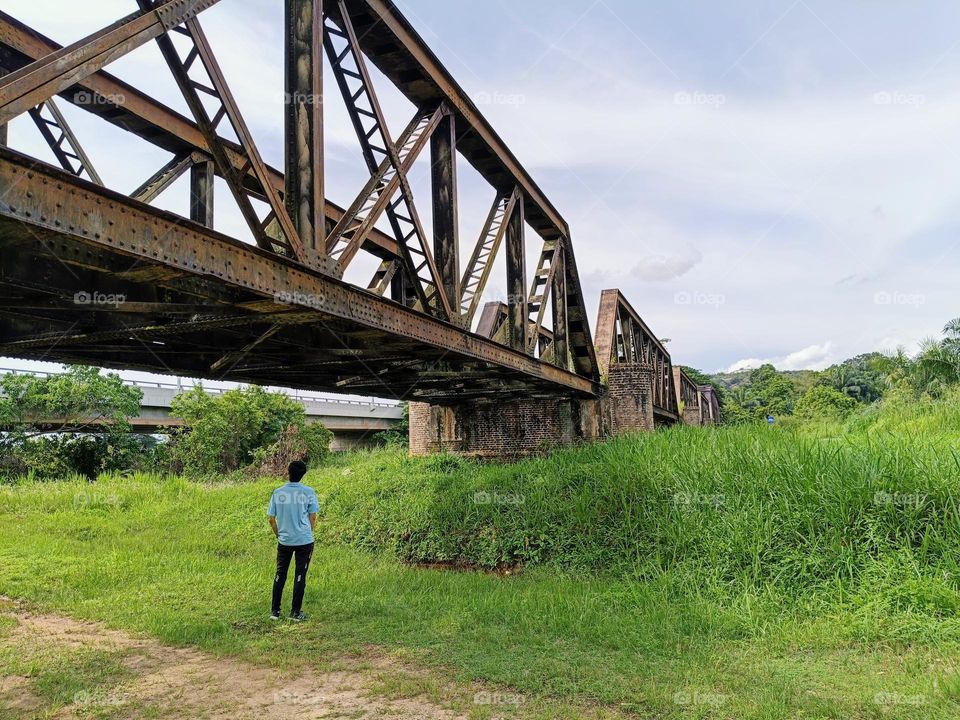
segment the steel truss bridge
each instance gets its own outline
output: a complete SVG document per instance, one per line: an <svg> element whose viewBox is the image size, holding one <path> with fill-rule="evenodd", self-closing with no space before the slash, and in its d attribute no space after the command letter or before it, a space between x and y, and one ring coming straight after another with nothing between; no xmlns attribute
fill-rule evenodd
<svg viewBox="0 0 960 720"><path fill-rule="evenodd" d="M316 390L394 397L440 403L492 397L596 397L602 393L602 368L611 361L637 359L655 366L655 405L662 417L676 419L678 394L668 354L627 303L611 300L601 308L602 341L599 354L591 335L570 229L556 208L414 29L389 0L285 0L285 168L266 165L201 25L201 14L219 0L131 0L132 15L65 47L0 12L0 129L19 115L30 116L60 164L56 167L6 147L6 132L0 133L0 355ZM167 152L170 159L131 193L106 187L60 109L67 102ZM323 108L336 95L342 98L356 134L369 179L345 209L324 200ZM157 44L192 116L186 117L105 71L108 64L149 42ZM459 237L457 164L465 160L490 187L490 212L462 251ZM255 240L246 243L214 230L214 178L222 179ZM376 67L416 109L401 133L392 135L372 78ZM150 204L178 179L188 173L191 193L189 218L167 212ZM507 303L481 304L497 254L505 254ZM360 252L373 255L380 264L366 286L345 282L344 273ZM431 161L431 197L414 199L408 175L422 154ZM536 267L526 268L525 252L528 241L542 249ZM323 88L324 62L331 68L337 87ZM91 294L125 299L112 305L89 302ZM432 233L425 232L422 213L430 213Z"/></svg>

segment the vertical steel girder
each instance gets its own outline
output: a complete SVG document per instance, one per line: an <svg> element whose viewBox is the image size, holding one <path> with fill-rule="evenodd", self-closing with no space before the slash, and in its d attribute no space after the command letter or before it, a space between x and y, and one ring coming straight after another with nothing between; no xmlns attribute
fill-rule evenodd
<svg viewBox="0 0 960 720"><path fill-rule="evenodd" d="M153 5L146 7L79 41L4 77L0 82L0 125L4 124L92 74L109 63L194 17L200 12L216 4L220 0L162 0Z"/></svg>
<svg viewBox="0 0 960 720"><path fill-rule="evenodd" d="M553 286L551 291L553 324L553 341L550 349L552 362L565 369L569 369L569 356L568 317L566 275L566 254L564 246L560 244L553 262L556 266L552 280Z"/></svg>
<svg viewBox="0 0 960 720"><path fill-rule="evenodd" d="M324 182L323 155L323 91L322 20L323 0L285 0L285 104L285 200L287 211L292 220L303 246L314 253L325 253Z"/></svg>
<svg viewBox="0 0 960 720"><path fill-rule="evenodd" d="M511 194L497 196L494 202L465 271L461 282L460 311L465 325L470 328L491 273L493 264L505 234L508 220L513 214L515 208L521 197L517 188Z"/></svg>
<svg viewBox="0 0 960 720"><path fill-rule="evenodd" d="M456 314L455 320L459 319L460 278L458 204L456 158L456 122L452 113L446 113L431 137L431 181L433 217L434 257L438 273L438 279L446 296L450 299L452 311Z"/></svg>
<svg viewBox="0 0 960 720"><path fill-rule="evenodd" d="M83 177L85 173L87 178L99 185L103 185L102 180L52 97L27 111L60 164L64 169L78 177Z"/></svg>
<svg viewBox="0 0 960 720"><path fill-rule="evenodd" d="M259 246L269 249L280 246L291 255L303 262L307 262L299 236L278 192L270 186L266 167L222 73L199 22L193 17L168 29L187 38L192 47L183 58L168 34L160 35L155 39L201 131L222 174L226 179L243 216ZM243 185L243 178L251 170L261 186L273 217L278 221L283 241L268 236ZM224 117L228 120L240 143L245 159L245 165L238 171L228 158L226 150L217 133L217 128ZM220 105L212 119L201 99L200 92L212 98ZM204 83L190 75L198 59L205 76ZM137 0L145 11L154 6L157 0Z"/></svg>
<svg viewBox="0 0 960 720"><path fill-rule="evenodd" d="M192 220L210 228L214 228L214 165L212 161L204 161L192 164L190 182L190 216Z"/></svg>
<svg viewBox="0 0 960 720"><path fill-rule="evenodd" d="M425 141L429 140L443 116L450 114L442 106L428 119L425 112L408 138L394 145L346 7L342 0L328 13L324 26L324 45L371 174L371 180L360 195L355 224L337 223L342 236L328 239L327 248L337 260L341 275L381 213L385 211L396 236L420 307L445 319L453 319L454 314L420 221L406 175ZM338 247L337 242L348 233L348 242ZM401 197L389 202L398 189Z"/></svg>
<svg viewBox="0 0 960 720"><path fill-rule="evenodd" d="M507 343L510 347L527 352L528 319L526 289L525 232L524 207L522 202L517 202L506 224L507 306L508 312L507 327Z"/></svg>

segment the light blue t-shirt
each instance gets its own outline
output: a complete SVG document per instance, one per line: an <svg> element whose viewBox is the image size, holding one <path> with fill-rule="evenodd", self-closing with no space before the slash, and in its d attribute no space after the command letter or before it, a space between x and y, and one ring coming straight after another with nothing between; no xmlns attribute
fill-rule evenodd
<svg viewBox="0 0 960 720"><path fill-rule="evenodd" d="M300 546L314 542L313 532L309 520L308 514L318 512L319 506L315 491L311 487L296 483L289 482L273 491L267 515L276 518L278 529L278 539L280 544L288 546Z"/></svg>

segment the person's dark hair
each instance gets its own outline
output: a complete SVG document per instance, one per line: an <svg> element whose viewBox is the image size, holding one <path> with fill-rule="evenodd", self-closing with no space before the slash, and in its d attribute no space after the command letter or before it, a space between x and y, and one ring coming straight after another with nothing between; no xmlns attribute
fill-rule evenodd
<svg viewBox="0 0 960 720"><path fill-rule="evenodd" d="M298 482L303 478L307 471L307 467L304 462L299 460L291 463L288 468L289 481L294 483Z"/></svg>

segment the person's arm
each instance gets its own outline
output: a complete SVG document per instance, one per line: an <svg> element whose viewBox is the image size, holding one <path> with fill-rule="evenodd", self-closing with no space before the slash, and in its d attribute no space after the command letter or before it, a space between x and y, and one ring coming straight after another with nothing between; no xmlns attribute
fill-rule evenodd
<svg viewBox="0 0 960 720"><path fill-rule="evenodd" d="M312 532L315 529L319 510L319 503L315 492L311 488L309 502L307 508L308 516Z"/></svg>
<svg viewBox="0 0 960 720"><path fill-rule="evenodd" d="M275 536L279 537L277 521L276 519L277 511L275 495L272 495L270 501L268 509L268 515L269 523Z"/></svg>

